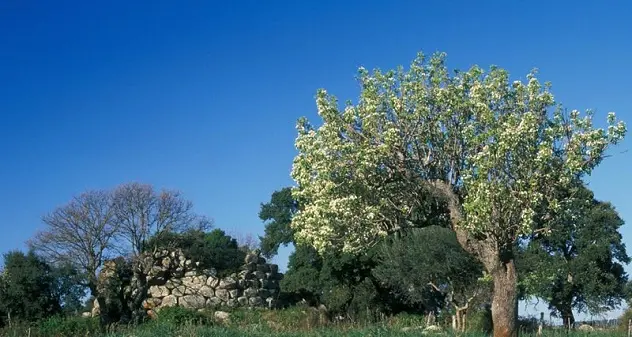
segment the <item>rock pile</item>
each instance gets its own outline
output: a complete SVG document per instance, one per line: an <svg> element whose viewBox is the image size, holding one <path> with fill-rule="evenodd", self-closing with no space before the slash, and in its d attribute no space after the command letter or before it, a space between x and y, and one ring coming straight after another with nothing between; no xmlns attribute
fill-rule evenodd
<svg viewBox="0 0 632 337"><path fill-rule="evenodd" d="M147 293L147 298L141 303L150 316L164 307L180 306L192 309L227 307L262 307L273 308L277 306L277 300L279 292L279 282L283 276L278 270L278 266L274 264L268 264L264 258L260 256L258 252L249 253L246 257L240 272L220 279L214 269L200 270L197 265L187 258L179 251L162 251L155 253L152 257L153 264L149 270L147 281L150 286Z"/></svg>

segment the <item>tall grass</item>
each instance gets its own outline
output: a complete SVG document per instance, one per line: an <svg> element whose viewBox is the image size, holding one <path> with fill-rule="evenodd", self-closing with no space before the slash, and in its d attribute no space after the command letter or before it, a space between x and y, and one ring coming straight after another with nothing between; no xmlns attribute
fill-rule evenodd
<svg viewBox="0 0 632 337"><path fill-rule="evenodd" d="M14 326L10 329L0 330L0 336L15 337L150 337L158 336L172 337L208 337L212 336L233 337L251 336L256 337L270 337L274 336L287 337L378 337L421 336L425 323L423 317L414 315L400 315L388 318L378 323L367 324L357 323L333 323L324 312L308 308L295 308L275 311L263 310L240 310L232 312L229 321L220 322L215 320L212 312L202 312L188 311L181 308L173 308L161 311L159 318L138 326L112 326L110 333L100 334L97 319L73 318L53 318L31 325ZM579 331L568 333L562 329L550 329L544 332L543 337L626 337L626 333L616 330L583 332ZM426 336L475 337L484 337L490 335L482 332L473 332L457 334L447 330L445 332L433 334L422 334ZM536 337L531 333L521 333L522 337ZM404 328L410 329L404 332Z"/></svg>

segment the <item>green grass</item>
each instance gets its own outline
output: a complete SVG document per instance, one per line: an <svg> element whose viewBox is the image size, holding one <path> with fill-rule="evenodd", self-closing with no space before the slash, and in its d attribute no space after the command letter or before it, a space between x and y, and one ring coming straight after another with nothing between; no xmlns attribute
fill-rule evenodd
<svg viewBox="0 0 632 337"><path fill-rule="evenodd" d="M0 330L0 337L76 337L152 337L156 336L175 337L208 337L212 336L233 337L251 336L256 337L359 337L363 336L376 337L422 336L421 330L401 331L405 327L417 327L425 325L423 317L412 315L400 315L388 318L380 322L370 324L354 323L331 323L322 312L305 308L296 308L276 311L260 310L242 310L233 312L229 322L216 322L210 312L199 313L178 308L162 311L158 319L138 326L113 326L110 333L100 334L97 320L76 317L70 318L52 318L35 324L15 326L10 329ZM544 337L624 337L628 334L614 331L575 332L568 334L563 330L552 329L544 332ZM490 336L484 333L475 333L455 334L450 331L438 334L430 334L426 336L479 337ZM522 337L535 337L535 334L521 333Z"/></svg>

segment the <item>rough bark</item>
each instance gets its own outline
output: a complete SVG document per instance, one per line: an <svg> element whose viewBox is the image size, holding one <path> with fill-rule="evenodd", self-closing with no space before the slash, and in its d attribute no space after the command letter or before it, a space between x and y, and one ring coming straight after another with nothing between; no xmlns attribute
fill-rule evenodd
<svg viewBox="0 0 632 337"><path fill-rule="evenodd" d="M435 181L432 185L438 193L445 198L450 215L450 219L458 241L463 248L482 262L487 272L492 276L494 285L492 300L492 307L493 337L518 337L518 307L517 276L514 257L510 242L499 242L493 237L474 237L468 232L460 228L459 224L462 220L461 201L450 185L440 181Z"/></svg>
<svg viewBox="0 0 632 337"><path fill-rule="evenodd" d="M493 337L518 337L518 331L517 327L518 309L517 284L517 277L514 259L501 262L500 267L492 273L494 286L492 301L492 310L493 332Z"/></svg>

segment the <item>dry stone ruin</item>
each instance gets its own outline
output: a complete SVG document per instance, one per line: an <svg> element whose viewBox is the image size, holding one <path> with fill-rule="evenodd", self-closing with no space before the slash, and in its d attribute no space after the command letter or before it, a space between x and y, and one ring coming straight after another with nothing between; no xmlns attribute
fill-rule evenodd
<svg viewBox="0 0 632 337"><path fill-rule="evenodd" d="M116 293L119 298L128 298L142 296L142 309L151 317L165 307L179 306L191 309L249 307L275 308L278 306L279 282L283 277L276 264L269 264L257 251L247 254L244 263L239 272L225 277L219 277L214 269L200 269L198 264L187 258L180 250L174 251L164 250L140 257L137 268L143 271L144 282L138 282L138 276L133 276L126 283L116 279L121 273L112 272L116 267L115 263L110 262L106 264L102 272L101 283L117 285L115 290L109 293ZM100 315L100 310L96 300L91 316ZM145 285L142 290L138 288L141 283Z"/></svg>

